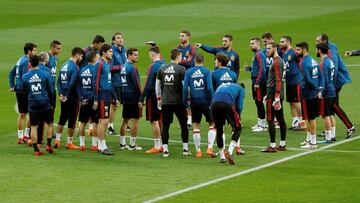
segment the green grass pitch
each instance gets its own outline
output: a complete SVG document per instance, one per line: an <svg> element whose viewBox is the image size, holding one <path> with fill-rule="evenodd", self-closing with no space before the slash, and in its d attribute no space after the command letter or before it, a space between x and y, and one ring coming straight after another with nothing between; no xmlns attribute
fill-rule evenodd
<svg viewBox="0 0 360 203"><path fill-rule="evenodd" d="M314 57L315 35L327 32L331 41L336 43L342 56L346 50L360 48L359 34L360 2L355 0L288 1L284 0L274 1L229 0L169 1L164 0L154 1L107 0L103 1L87 0L73 1L69 0L55 1L36 0L32 1L18 0L14 1L0 0L0 80L0 111L1 115L0 128L0 202L142 202L186 188L256 167L304 152L297 146L305 137L305 132L288 132L287 146L291 148L289 151L272 154L263 154L258 151L269 143L268 132L252 134L250 127L256 122L255 109L249 90L247 92L242 116L244 129L241 136L242 146L247 155L235 157L237 165L233 166L219 164L218 159L187 157L181 156L181 144L177 142L170 142L171 158L165 159L158 155L147 155L142 152L119 151L119 137L113 136L107 138L108 147L115 151L115 156L108 157L88 151L71 151L60 149L53 155L34 157L31 148L16 144L16 125L17 115L14 110L15 95L8 91L8 73L18 59L23 53L22 49L25 42L31 41L37 44L39 51L47 51L50 40L59 39L63 45L58 67L70 57L70 51L74 46L87 47L96 34L102 34L109 43L112 35L117 31L123 32L126 47L139 47L140 58L138 66L141 76L145 76L147 68L150 62L144 41L155 40L161 47L164 57L168 62L170 49L177 45L179 32L184 29L190 30L192 34L191 43L198 42L210 45L220 45L222 35L229 33L234 36L234 47L240 54L240 65L250 64L253 56L249 48L249 39L267 31L272 32L277 42L283 34L292 36L294 42L305 41L309 42ZM286 162L162 200L164 202L360 202L358 190L360 183L360 140L358 139L321 151L296 158ZM344 87L341 93L341 103L348 115L355 124L360 124L359 102L360 74L360 57L344 58L353 79L353 83ZM144 138L152 138L150 125L141 118L138 136ZM170 131L170 140L180 141L180 133L175 122ZM340 142L344 139L346 130L343 124L338 120L337 137ZM151 140L139 139L137 143L145 149L149 148L154 144ZM250 86L249 74L241 70L239 80ZM206 66L213 69L213 55L205 54ZM202 124L202 142L207 142L207 126ZM285 104L286 123L290 122L289 106ZM118 110L115 127L119 133L120 112ZM59 108L56 108L55 123L58 119ZM319 118L318 133L323 125ZM190 143L190 150L194 152L194 146ZM202 145L203 153L207 146ZM228 131L227 144L230 137Z"/></svg>

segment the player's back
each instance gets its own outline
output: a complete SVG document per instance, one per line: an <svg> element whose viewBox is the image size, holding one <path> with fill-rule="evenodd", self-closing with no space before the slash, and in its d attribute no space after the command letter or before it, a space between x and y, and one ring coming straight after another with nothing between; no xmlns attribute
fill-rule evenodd
<svg viewBox="0 0 360 203"><path fill-rule="evenodd" d="M334 82L335 84L335 79L337 74L335 68L335 66L332 60L329 59L329 57L325 57L321 62L320 64L320 68L323 74L324 80L324 89L323 96L326 98L332 98L336 96L335 87Z"/></svg>
<svg viewBox="0 0 360 203"><path fill-rule="evenodd" d="M184 87L185 91L189 89L190 91L191 106L205 107L209 107L212 99L213 91L211 73L208 69L203 66L194 66L186 71L185 81L184 84L188 85Z"/></svg>
<svg viewBox="0 0 360 203"><path fill-rule="evenodd" d="M79 97L81 100L85 99L89 100L93 99L93 89L92 91L93 79L94 75L93 74L95 67L95 65L89 64L80 69L79 76L79 83L80 93Z"/></svg>
<svg viewBox="0 0 360 203"><path fill-rule="evenodd" d="M212 77L214 90L215 92L216 90L221 84L226 83L236 83L237 80L236 73L232 71L228 68L227 67L223 67L216 70L212 73Z"/></svg>
<svg viewBox="0 0 360 203"><path fill-rule="evenodd" d="M33 69L35 70L31 70L23 76L24 87L27 93L28 97L28 108L30 112L35 112L40 111L47 110L51 108L50 101L50 95L54 94L52 93L53 90L51 85L51 81L50 74L46 72L39 69Z"/></svg>
<svg viewBox="0 0 360 203"><path fill-rule="evenodd" d="M221 102L229 104L233 106L239 106L239 108L242 108L243 98L244 100L245 91L241 86L235 83L225 83L221 85L220 85L216 91L215 90L214 95L212 100L212 104L217 102ZM242 109L238 109L238 110L240 113ZM240 106L237 104L241 103L241 105Z"/></svg>
<svg viewBox="0 0 360 203"><path fill-rule="evenodd" d="M182 92L183 90L183 82L185 74L186 68L178 64L172 63L168 64L162 65L158 72L157 79L159 79L161 84L162 98L162 104L171 104L169 105L178 104L182 104L183 102Z"/></svg>

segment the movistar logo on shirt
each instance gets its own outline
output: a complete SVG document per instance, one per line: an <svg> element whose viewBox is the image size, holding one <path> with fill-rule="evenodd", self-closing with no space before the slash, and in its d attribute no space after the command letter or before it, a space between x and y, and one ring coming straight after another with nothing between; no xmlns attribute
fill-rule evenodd
<svg viewBox="0 0 360 203"><path fill-rule="evenodd" d="M37 76L39 75L35 74L30 78L29 83L40 82L41 82L41 79Z"/></svg>
<svg viewBox="0 0 360 203"><path fill-rule="evenodd" d="M81 73L81 76L86 77L92 77L92 72L91 74L90 69L86 69L85 71Z"/></svg>
<svg viewBox="0 0 360 203"><path fill-rule="evenodd" d="M204 77L204 76L201 71L202 70L198 70L196 71L192 74L191 78L195 78Z"/></svg>
<svg viewBox="0 0 360 203"><path fill-rule="evenodd" d="M52 67L54 68L51 68L51 74L52 76L56 76L56 67Z"/></svg>
<svg viewBox="0 0 360 203"><path fill-rule="evenodd" d="M126 68L125 67L121 69L120 74L126 74Z"/></svg>
<svg viewBox="0 0 360 203"><path fill-rule="evenodd" d="M170 66L164 70L164 73L175 73L175 71L173 66Z"/></svg>
<svg viewBox="0 0 360 203"><path fill-rule="evenodd" d="M223 81L231 81L232 79L228 72L227 72L221 76L220 80Z"/></svg>

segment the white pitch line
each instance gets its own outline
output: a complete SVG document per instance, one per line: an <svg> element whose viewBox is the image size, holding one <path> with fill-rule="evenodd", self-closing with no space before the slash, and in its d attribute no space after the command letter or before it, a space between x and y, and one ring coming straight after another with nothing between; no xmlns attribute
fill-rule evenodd
<svg viewBox="0 0 360 203"><path fill-rule="evenodd" d="M348 65L345 66L352 67L360 67L360 64L350 64Z"/></svg>
<svg viewBox="0 0 360 203"><path fill-rule="evenodd" d="M277 160L252 168L242 171L226 176L212 180L196 185L179 190L171 193L156 197L152 199L146 201L143 203L150 203L155 202L169 198L194 190L210 185L223 181L236 177L253 172L266 168L285 162L290 160L310 154L321 151L349 142L359 139L360 139L360 135L351 139L343 140L338 142L334 144L325 146L318 149L304 152Z"/></svg>
<svg viewBox="0 0 360 203"><path fill-rule="evenodd" d="M241 145L241 147L255 148L260 149L264 149L266 146L247 145ZM287 148L288 150L299 151L306 151L305 149L295 148ZM137 136L137 139L148 140L154 141L153 140L153 138L143 137L141 137ZM178 140L168 140L169 142L178 143L182 143L182 141ZM110 136L115 136L119 137L120 135L116 134L118 135L107 135ZM190 144L194 144L195 143L191 141L187 142ZM204 142L200 143L202 145L206 145L209 143L202 143ZM227 144L225 144L225 146L230 146ZM125 137L129 137L131 136L127 136Z"/></svg>

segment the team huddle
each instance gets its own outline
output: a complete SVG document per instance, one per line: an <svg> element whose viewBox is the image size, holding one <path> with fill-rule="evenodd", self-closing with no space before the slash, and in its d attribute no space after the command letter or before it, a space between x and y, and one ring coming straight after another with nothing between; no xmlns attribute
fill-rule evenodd
<svg viewBox="0 0 360 203"><path fill-rule="evenodd" d="M169 130L175 115L179 123L183 147L183 156L190 156L189 143L189 129L192 133L197 158L202 158L200 125L203 115L208 125L208 143L206 155L212 157L220 156L220 162L234 165L233 150L237 154L245 153L240 147L240 137L242 129L241 118L245 94L245 84L236 82L243 80L239 69L240 60L239 55L232 47L233 39L232 35L223 35L222 46L213 47L199 43L190 44L191 35L189 31L182 31L179 36L180 44L170 51L170 63L166 63L158 46L154 41L145 42L150 46L148 51L151 61L147 73L147 78L143 89L141 88L140 75L137 66L139 53L136 48L124 48L123 33L117 32L113 35L111 44L107 44L102 36L96 35L91 45L83 49L78 47L72 49L70 59L60 67L57 74L57 62L63 44L56 40L51 42L50 51L37 54L37 45L28 42L24 46L24 54L9 73L10 91L16 92L17 106L19 112L18 125L18 144L26 143L34 148L35 155L43 155L39 148L43 145L44 129L47 138L45 148L47 152L53 153L55 148L60 148L63 129L67 122L67 134L66 149L86 150L85 137L87 124L89 124L88 134L92 137L90 150L100 152L105 155L114 155L113 151L108 148L105 139L106 135L116 135L113 125L117 109L122 105L122 120L120 130L120 150L141 151L142 147L137 144L138 124L145 106L146 117L152 128L154 146L144 153L162 153L163 157L169 157ZM338 52L336 45L330 42L326 33L316 36L316 53L320 59L320 63L308 54L309 46L306 42L297 43L295 49L291 46L292 38L284 35L277 44L270 33L264 33L261 38L255 37L250 40L250 49L255 53L251 66L245 65L245 71L250 73L252 84L251 89L257 112L258 121L252 128L253 132L269 131L270 143L262 152L286 151L286 130L307 131L306 139L300 144L303 149L315 149L319 143L326 144L336 142L336 125L334 115L336 114L347 127L347 138L351 138L356 129L340 106L339 101L339 94L343 85L351 82L350 75ZM204 56L197 52L198 48L214 55L214 72L204 66ZM292 118L291 126L287 128L283 111L285 95L290 107ZM320 115L323 120L323 140L316 141L316 119ZM225 151L225 135L224 130L226 122L231 125L232 134L228 149ZM57 97L60 101L60 113L55 135L53 123ZM78 120L79 146L72 143ZM276 127L280 128L280 143L276 145ZM219 152L215 154L213 147L215 139ZM126 142L126 133L130 132L130 143ZM261 50L261 41L265 47ZM25 119L28 112L30 119ZM26 127L24 132L24 124L26 120Z"/></svg>

